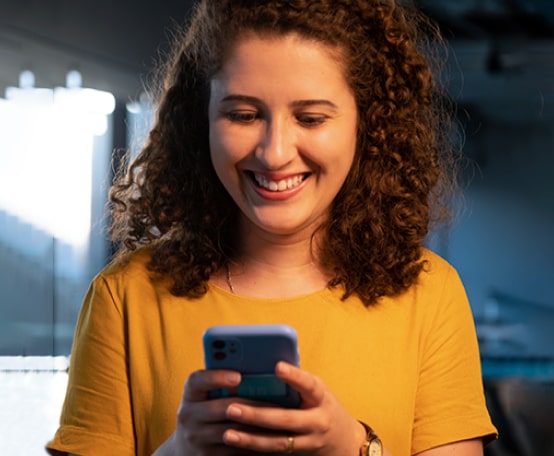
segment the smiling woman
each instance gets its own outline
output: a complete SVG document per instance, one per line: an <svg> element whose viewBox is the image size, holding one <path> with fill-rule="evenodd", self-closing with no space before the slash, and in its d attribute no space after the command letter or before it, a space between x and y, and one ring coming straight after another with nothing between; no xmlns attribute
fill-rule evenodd
<svg viewBox="0 0 554 456"><path fill-rule="evenodd" d="M261 230L268 235L284 235L308 238L327 217L330 206L348 174L354 158L356 145L357 111L355 99L346 81L342 68L326 47L293 34L282 38L252 38L241 40L227 56L220 71L212 78L209 108L210 151L214 168L219 178L240 209L244 229L251 233ZM320 288L322 284L318 282L315 289ZM242 255L251 255L245 250Z"/></svg>
<svg viewBox="0 0 554 456"><path fill-rule="evenodd" d="M121 244L117 257L93 282L86 297L74 341L67 393L60 428L48 448L53 452L84 454L190 455L301 454L317 456L422 455L482 455L484 445L496 436L484 402L477 343L470 308L459 276L449 264L422 246L431 224L443 210L444 191L454 188L448 112L444 110L442 93L432 74L432 61L424 53L438 33L420 14L392 0L201 0L188 28L176 39L174 55L167 66L154 125L144 149L111 189L114 240ZM201 334L213 325L279 324L295 328L302 366L278 362L270 378L285 383L301 395L299 408L282 408L270 402L253 402L240 395L252 377L233 370L204 369ZM237 397L213 397L212 390L237 391Z"/></svg>

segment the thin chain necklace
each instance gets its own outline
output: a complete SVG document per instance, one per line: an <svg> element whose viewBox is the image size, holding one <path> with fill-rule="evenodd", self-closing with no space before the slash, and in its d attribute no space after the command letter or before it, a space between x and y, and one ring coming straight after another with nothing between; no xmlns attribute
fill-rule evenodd
<svg viewBox="0 0 554 456"><path fill-rule="evenodd" d="M231 293L235 294L235 290L233 284L232 284L230 267L228 263L226 266L226 278L227 284Z"/></svg>

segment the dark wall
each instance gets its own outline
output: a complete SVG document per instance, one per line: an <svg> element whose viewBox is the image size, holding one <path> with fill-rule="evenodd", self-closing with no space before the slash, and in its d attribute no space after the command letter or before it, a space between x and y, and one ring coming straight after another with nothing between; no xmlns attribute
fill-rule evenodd
<svg viewBox="0 0 554 456"><path fill-rule="evenodd" d="M71 69L81 70L85 76L85 85L110 91L123 100L137 95L141 88L141 79L147 76L158 59L158 54L166 49L175 25L183 23L189 11L192 0L165 0L160 2L123 0L114 1L104 0L29 0L25 1L3 0L0 4L0 92L5 86L16 84L19 72L24 69L35 70L38 85L48 87L63 84L66 72Z"/></svg>

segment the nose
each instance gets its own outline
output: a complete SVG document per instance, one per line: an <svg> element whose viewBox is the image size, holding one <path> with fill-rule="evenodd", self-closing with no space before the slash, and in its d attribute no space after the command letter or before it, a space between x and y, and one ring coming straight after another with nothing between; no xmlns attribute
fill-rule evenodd
<svg viewBox="0 0 554 456"><path fill-rule="evenodd" d="M276 170L284 168L287 164L291 162L296 153L296 148L293 129L286 119L279 118L268 121L256 148L256 157L264 166L267 170Z"/></svg>

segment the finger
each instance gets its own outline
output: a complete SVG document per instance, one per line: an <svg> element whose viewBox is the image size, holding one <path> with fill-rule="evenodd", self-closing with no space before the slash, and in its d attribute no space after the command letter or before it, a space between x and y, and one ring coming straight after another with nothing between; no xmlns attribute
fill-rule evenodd
<svg viewBox="0 0 554 456"><path fill-rule="evenodd" d="M215 401L193 402L184 402L180 404L177 414L177 420L184 428L199 427L205 426L207 424L223 423L227 422L226 411L228 404L224 403L221 401L213 400Z"/></svg>
<svg viewBox="0 0 554 456"><path fill-rule="evenodd" d="M226 418L231 421L263 429L270 433L272 430L279 431L285 430L298 432L302 429L298 423L302 420L301 411L272 406L273 407L261 406L236 402L230 404L226 409Z"/></svg>
<svg viewBox="0 0 554 456"><path fill-rule="evenodd" d="M199 370L190 375L185 385L183 396L183 402L194 402L207 400L209 391L220 388L235 388L241 382L241 377L238 372L225 370Z"/></svg>
<svg viewBox="0 0 554 456"><path fill-rule="evenodd" d="M178 427L181 429L181 437L186 442L186 446L192 448L201 448L218 446L226 446L222 436L226 430L231 429L237 430L244 433L260 431L260 430L251 426L235 422L228 421L225 414L226 404L227 400L215 400L202 403L199 402L191 403L184 407L180 407L177 416ZM223 407L216 405L217 402L223 403Z"/></svg>
<svg viewBox="0 0 554 456"><path fill-rule="evenodd" d="M276 366L275 372L278 377L297 391L300 395L302 399L302 408L312 408L322 403L325 397L326 388L322 381L316 376L285 362L279 362Z"/></svg>
<svg viewBox="0 0 554 456"><path fill-rule="evenodd" d="M182 429L181 437L186 441L186 446L190 448L200 448L211 447L224 444L225 443L223 439L224 432L230 428L229 423L222 422L217 424L211 423L209 425L200 421L192 423ZM180 420L183 417L179 417Z"/></svg>
<svg viewBox="0 0 554 456"><path fill-rule="evenodd" d="M229 429L223 434L223 439L226 444L233 447L237 447L245 450L249 450L255 453L267 453L290 454L294 452L301 452L307 448L304 445L304 438L301 436L287 435L279 434L281 435L247 433L233 429Z"/></svg>

